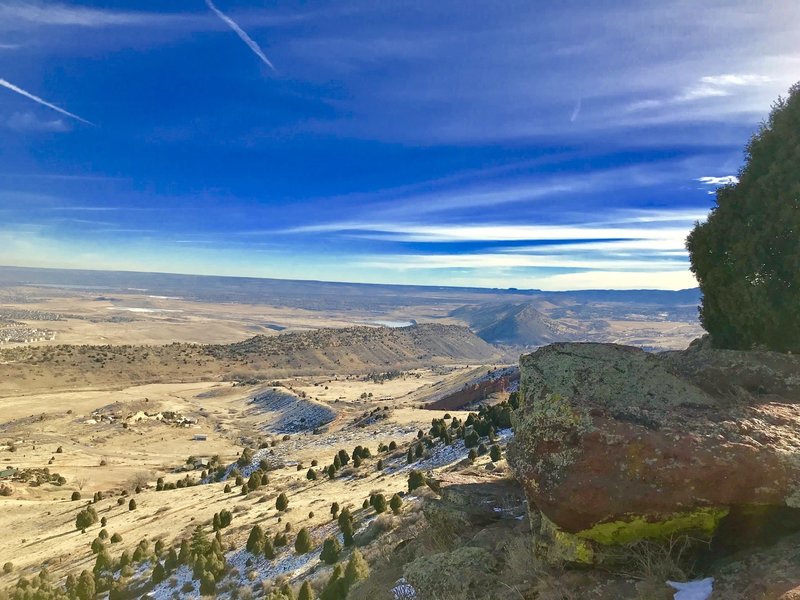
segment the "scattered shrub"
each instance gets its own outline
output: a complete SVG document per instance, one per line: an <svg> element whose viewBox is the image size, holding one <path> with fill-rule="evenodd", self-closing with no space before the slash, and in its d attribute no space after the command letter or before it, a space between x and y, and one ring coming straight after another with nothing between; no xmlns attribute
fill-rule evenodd
<svg viewBox="0 0 800 600"><path fill-rule="evenodd" d="M299 531L295 541L295 550L297 554L302 555L307 553L311 551L312 547L312 541L308 530L304 527Z"/></svg>
<svg viewBox="0 0 800 600"><path fill-rule="evenodd" d="M286 494L282 492L276 499L276 510L283 512L287 510L289 502Z"/></svg>
<svg viewBox="0 0 800 600"><path fill-rule="evenodd" d="M390 500L389 505L391 509L394 514L399 514L403 504L403 502L399 494L395 493Z"/></svg>
<svg viewBox="0 0 800 600"><path fill-rule="evenodd" d="M421 472L416 470L412 470L409 474L408 479L408 488L409 492L410 492L426 484L424 476Z"/></svg>
<svg viewBox="0 0 800 600"><path fill-rule="evenodd" d="M336 537L330 536L324 540L322 551L320 555L320 559L327 564L332 565L338 561L341 551L341 546Z"/></svg>

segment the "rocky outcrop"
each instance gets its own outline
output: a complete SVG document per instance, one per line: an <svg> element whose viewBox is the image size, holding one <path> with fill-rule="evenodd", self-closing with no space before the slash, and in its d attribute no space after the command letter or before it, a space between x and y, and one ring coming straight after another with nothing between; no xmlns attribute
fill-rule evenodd
<svg viewBox="0 0 800 600"><path fill-rule="evenodd" d="M773 509L786 511L800 506L800 359L769 353L718 351L699 343L683 353L650 354L635 348L614 344L553 344L521 358L521 405L515 417L515 437L508 450L509 461L526 490L534 527L545 550L555 558L595 563L604 548L645 538L660 538L683 532L710 539L721 526L746 526L750 532Z"/></svg>

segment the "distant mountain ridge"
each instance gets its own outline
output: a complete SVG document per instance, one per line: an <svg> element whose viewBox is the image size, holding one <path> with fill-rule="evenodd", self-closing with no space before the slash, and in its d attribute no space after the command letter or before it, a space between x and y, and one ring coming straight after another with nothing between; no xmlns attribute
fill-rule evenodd
<svg viewBox="0 0 800 600"><path fill-rule="evenodd" d="M259 335L237 343L221 345L206 345L175 343L167 345L58 345L0 350L0 396L18 391L13 384L34 375L39 383L25 382L26 390L39 385L45 389L68 389L91 386L99 389L130 384L174 382L178 372L180 381L274 379L290 376L318 374L361 374L448 364L484 364L498 360L501 352L465 327L456 325L422 324L402 328L368 327L332 328L267 336Z"/></svg>
<svg viewBox="0 0 800 600"><path fill-rule="evenodd" d="M536 346L558 341L579 339L580 329L549 318L535 308L531 302L523 303L505 303L462 307L451 312L451 316L467 322L477 336L486 341L495 344L529 346Z"/></svg>

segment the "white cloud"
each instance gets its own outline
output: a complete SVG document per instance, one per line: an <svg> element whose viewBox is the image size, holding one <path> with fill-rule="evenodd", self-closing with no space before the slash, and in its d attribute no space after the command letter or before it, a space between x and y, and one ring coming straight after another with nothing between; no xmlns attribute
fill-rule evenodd
<svg viewBox="0 0 800 600"><path fill-rule="evenodd" d="M543 268L605 270L633 271L672 270L684 271L687 267L687 261L681 257L677 258L645 259L609 257L574 256L538 254L537 255L514 253L476 253L472 254L418 254L369 257L355 262L365 267L406 271L411 270L452 269L520 269Z"/></svg>
<svg viewBox="0 0 800 600"><path fill-rule="evenodd" d="M706 176L698 178L695 180L705 185L722 186L726 185L737 184L739 181L738 177L734 175L718 176Z"/></svg>
<svg viewBox="0 0 800 600"><path fill-rule="evenodd" d="M162 22L181 18L177 15L124 11L115 11L53 3L44 4L35 2L2 2L0 6L0 22L7 27L15 23L28 23L38 25L63 26L97 27L149 24L158 21Z"/></svg>
<svg viewBox="0 0 800 600"><path fill-rule="evenodd" d="M654 270L643 272L597 271L577 272L540 277L536 279L536 286L544 290L558 290L613 289L652 289L675 290L692 288L697 286L697 281L689 270L677 271L660 271Z"/></svg>
<svg viewBox="0 0 800 600"><path fill-rule="evenodd" d="M5 123L8 128L20 132L65 132L71 129L62 119L44 120L40 119L32 112L23 112L25 113L16 112L9 117Z"/></svg>
<svg viewBox="0 0 800 600"><path fill-rule="evenodd" d="M628 107L628 111L638 111L652 109L675 104L688 103L713 98L719 98L733 96L736 92L736 88L754 87L773 82L774 78L765 75L751 74L724 74L720 75L703 76L695 83L686 87L681 91L670 97L662 99L649 99L631 103Z"/></svg>
<svg viewBox="0 0 800 600"><path fill-rule="evenodd" d="M702 77L700 81L705 84L716 86L737 86L758 85L771 82L772 78L767 76L754 74L725 74L721 75L709 76Z"/></svg>

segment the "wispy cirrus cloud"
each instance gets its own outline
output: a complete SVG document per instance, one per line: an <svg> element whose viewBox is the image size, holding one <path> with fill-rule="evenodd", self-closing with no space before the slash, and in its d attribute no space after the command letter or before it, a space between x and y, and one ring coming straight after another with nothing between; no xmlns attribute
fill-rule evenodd
<svg viewBox="0 0 800 600"><path fill-rule="evenodd" d="M0 78L0 85L33 101L50 109L83 123L94 126L94 124L87 120L77 115L59 107L23 89L11 83L4 79ZM25 121L24 116L21 120ZM29 121L32 119L26 119Z"/></svg>
<svg viewBox="0 0 800 600"><path fill-rule="evenodd" d="M728 175L724 176L705 176L697 178L696 180L701 183L705 185L721 186L726 185L737 184L739 181L738 177L734 175Z"/></svg>
<svg viewBox="0 0 800 600"><path fill-rule="evenodd" d="M0 3L0 29L19 27L25 24L34 25L59 26L72 26L88 28L134 25L150 25L159 22L163 23L183 18L182 15L163 13L112 10L58 3L49 3L12 1Z"/></svg>
<svg viewBox="0 0 800 600"><path fill-rule="evenodd" d="M5 125L12 130L20 132L68 132L70 128L63 119L50 119L52 120L41 119L32 112L23 112L25 113L15 112L5 121Z"/></svg>

